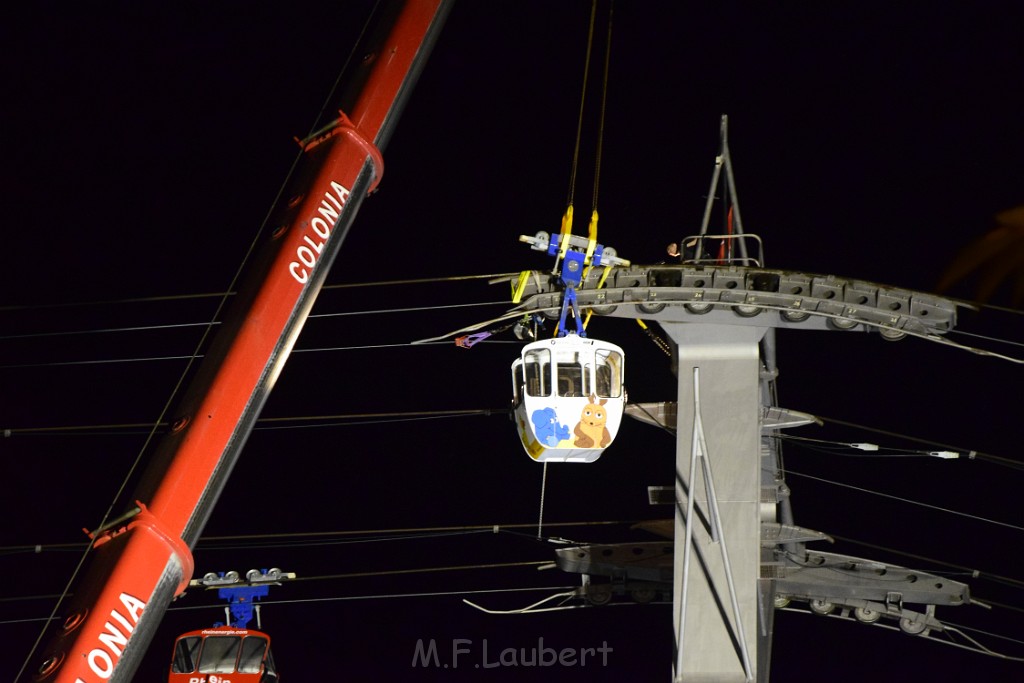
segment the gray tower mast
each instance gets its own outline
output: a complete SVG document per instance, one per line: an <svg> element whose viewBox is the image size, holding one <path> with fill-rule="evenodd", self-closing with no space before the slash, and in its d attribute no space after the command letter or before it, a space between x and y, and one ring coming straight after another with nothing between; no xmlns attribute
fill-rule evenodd
<svg viewBox="0 0 1024 683"><path fill-rule="evenodd" d="M728 146L726 117L721 118L721 150L716 162L701 232L680 242L679 264L613 267L603 274L592 270L576 292L579 308L596 314L657 322L671 340L673 368L679 385L675 404L647 405L636 411L676 425L674 519L671 583L676 651L672 679L696 683L768 682L770 667L774 609L798 600L820 615L838 611L864 622L891 619L906 633L923 634L943 628L934 615L935 605L960 605L971 602L966 584L854 557L808 550L804 544L829 537L794 525L776 438L781 430L814 422L814 417L781 408L775 404L775 329L866 330L893 341L908 336L938 339L956 325L956 303L940 297L856 280L764 268L761 240L742 231ZM559 311L561 293L545 276L529 277L517 313ZM733 213L725 234L708 234L710 210L723 174ZM588 575L619 572L589 559L597 554L574 548L574 561L560 561L562 568Z"/></svg>

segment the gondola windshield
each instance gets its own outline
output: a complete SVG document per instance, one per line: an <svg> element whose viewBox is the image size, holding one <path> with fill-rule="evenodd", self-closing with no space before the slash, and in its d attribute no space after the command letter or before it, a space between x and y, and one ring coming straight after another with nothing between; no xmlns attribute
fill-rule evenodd
<svg viewBox="0 0 1024 683"><path fill-rule="evenodd" d="M240 678L235 680L274 681L277 676L270 650L269 636L258 631L237 629L230 626L221 626L181 635L176 643L171 668L171 681L179 680L173 674L214 674L218 675L233 674L252 674L253 678ZM191 676L180 680L194 680Z"/></svg>

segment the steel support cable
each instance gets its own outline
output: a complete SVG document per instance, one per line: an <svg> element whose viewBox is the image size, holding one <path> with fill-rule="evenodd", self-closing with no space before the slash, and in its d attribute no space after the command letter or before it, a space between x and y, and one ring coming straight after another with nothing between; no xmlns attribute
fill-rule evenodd
<svg viewBox="0 0 1024 683"><path fill-rule="evenodd" d="M943 459L956 459L967 456L966 452L962 453L951 451L931 451L883 446L872 443L861 443L803 437L784 433L779 433L770 437L782 441L786 441L796 446L813 452L842 457L865 458L904 458L935 457Z"/></svg>
<svg viewBox="0 0 1024 683"><path fill-rule="evenodd" d="M11 339L25 339L71 335L145 331L213 325L219 325L219 322L208 323L190 323L56 332L32 333L0 336L0 341ZM471 279L491 279L514 275L516 273L500 273L502 274L456 276L452 278L363 283L329 286L323 288L353 288L447 282ZM334 313L313 313L309 317L328 317L342 315L364 315L393 312L404 312L430 310L435 307L423 306L398 309L383 309L360 311L345 311ZM926 335L910 335L920 337L926 340L985 355L989 355L1015 362L1023 362L1019 359L965 345L947 341ZM951 330L950 334L963 335L1009 345L1024 347L1024 342L1020 342L967 332L960 330ZM493 321L454 332L434 339L440 339L509 319L520 317L522 313L516 312L497 318ZM493 302L474 302L463 304L447 304L436 307L437 309L489 305L508 304L507 300ZM22 368L48 364L24 364L0 366L0 370L14 368ZM224 294L212 294L208 295L188 295L182 298L205 296L220 296ZM168 356L154 359L175 359L183 356ZM76 360L68 363L55 365L76 365ZM152 300L163 298L170 299L176 297L156 297ZM624 304L644 302L623 301ZM143 301L139 300L123 300L123 302ZM767 309L776 307L762 305Z"/></svg>
<svg viewBox="0 0 1024 683"><path fill-rule="evenodd" d="M156 302L229 297L236 295L235 291L214 292L130 298L111 300L100 300L80 302L65 302L49 304L19 305L0 306L0 312L36 310L43 310L55 308L68 308ZM490 280L514 277L519 273L499 273L495 274L487 274L392 280L357 283L342 283L322 286L321 290L352 289L374 287L430 284L485 279ZM0 340L20 337L26 335L0 335Z"/></svg>
<svg viewBox="0 0 1024 683"><path fill-rule="evenodd" d="M269 425L275 425L285 422L315 421L334 421L328 426L343 426L361 424L367 424L477 416L506 415L511 411L507 408L496 408L492 409L461 409L426 411L380 412L268 417L257 418L256 423L260 429L265 430L279 428ZM153 423L112 423L97 425L55 426L31 428L12 428L0 430L3 437L33 435L66 434L77 436L108 430L128 430L149 429L153 427ZM156 427L167 428L168 422L157 423ZM298 428L315 427L320 425L297 425ZM131 433L126 431L118 433Z"/></svg>
<svg viewBox="0 0 1024 683"><path fill-rule="evenodd" d="M0 341L18 339L27 339L81 335L146 331L215 325L221 325L220 321L193 322L128 326L47 332L0 335ZM309 319L349 316L413 312L496 305L508 305L507 299L487 302L473 302L458 304L445 304L434 306L411 307L334 312L310 314Z"/></svg>
<svg viewBox="0 0 1024 683"><path fill-rule="evenodd" d="M308 318L330 318L334 317L426 312L457 309L462 308L507 305L507 301L491 301L429 306L350 311L313 314ZM188 358L203 358L202 354L193 354L187 355L156 356L113 359L103 359L68 361L55 361L32 363L20 363L0 365L0 370L39 367L51 367L129 362L142 362L168 360L178 360ZM59 336L141 331L188 327L216 326L221 322L207 322L205 323L185 323L166 325L138 326L121 328L114 328L21 335L16 336L23 338L50 336ZM392 346L407 346L419 343L411 342L394 344L331 347L316 349L293 349L297 353L315 351L349 350L371 348L384 348Z"/></svg>
<svg viewBox="0 0 1024 683"><path fill-rule="evenodd" d="M18 334L0 335L0 341L18 339L33 339L53 337L98 334L130 332L147 331L215 325L219 325L220 321L206 322L173 323L150 325L125 326L110 328L99 328L80 330L71 330L48 332L39 332Z"/></svg>
<svg viewBox="0 0 1024 683"><path fill-rule="evenodd" d="M161 295L146 297L139 297L85 301L78 302L68 301L39 304L17 304L0 306L0 313L7 312L45 310L68 308L114 305L170 301L179 301L191 299L205 299L232 296L236 293L232 291L221 292L211 292L175 295Z"/></svg>
<svg viewBox="0 0 1024 683"><path fill-rule="evenodd" d="M480 589L457 591L440 591L405 593L393 593L369 595L350 595L297 599L275 600L261 600L260 605L309 604L307 603L347 601L393 599L432 597L443 597L457 595L493 594L506 593L548 591L567 591L574 590L576 586L540 586L536 587L502 588L498 589ZM168 607L167 611L183 611L206 610L223 607L219 604L214 605L206 604L205 605L175 606ZM19 619L0 620L0 625L6 625L53 620L52 618L39 617Z"/></svg>
<svg viewBox="0 0 1024 683"><path fill-rule="evenodd" d="M538 566L551 564L550 558L543 560L459 565L453 565L437 567L354 572L307 577L298 577L292 581L306 581L304 582L357 578L432 573L439 573L470 570Z"/></svg>
<svg viewBox="0 0 1024 683"><path fill-rule="evenodd" d="M976 578L984 579L1010 587L1024 590L1024 580L1016 579L980 570L976 568L933 558L881 545L858 540L843 536L833 534L829 534L833 539L847 543L900 556L935 565L945 566L958 572ZM1006 608L1024 612L1023 608L1007 605L999 605Z"/></svg>
<svg viewBox="0 0 1024 683"><path fill-rule="evenodd" d="M519 535L519 533L508 530L476 529L475 530L420 532L404 534L358 536L326 538L322 537L312 538L298 536L293 540L280 539L263 541L248 540L231 542L227 541L219 544L207 543L202 546L203 551L218 551L242 549L250 549L285 548L289 549L321 547L332 547L342 545L373 544L390 543L394 542L451 539L472 536L504 534Z"/></svg>
<svg viewBox="0 0 1024 683"><path fill-rule="evenodd" d="M508 592L538 590L566 590L574 587L557 588L543 587L530 588L497 589L477 591L452 591L437 593L409 594L418 596L429 595L445 595L482 592ZM527 561L515 563L501 563L485 565L473 565L457 568L502 568L512 566L542 566L550 562ZM53 595L38 595L36 596L22 596L0 599L0 602L27 601L57 597ZM429 568L421 570L389 570L371 573L375 575L386 575L416 572L432 572L438 570ZM1024 613L1024 608L1008 604L986 601L985 604L1013 611ZM305 577L310 581L329 579L335 579L341 577L347 578L351 575L332 575L320 577ZM18 623L30 621L40 621L45 618L33 618L1 621L0 624ZM1012 640L1011 638L956 625L961 628L977 631L998 637ZM204 609L210 606L201 606L181 607L176 609ZM294 601L277 601L261 602L261 604L286 603ZM872 546L880 549L891 550L882 546ZM400 595L389 595L383 597L403 597ZM935 560L938 564L949 564ZM357 597L339 599L361 599ZM316 601L316 599L308 599L305 601ZM363 575L353 575L359 578Z"/></svg>
<svg viewBox="0 0 1024 683"><path fill-rule="evenodd" d="M983 356L995 358L1017 364L1024 364L1024 358L1018 358L980 348L958 343L937 335L903 330L904 335ZM499 317L464 327L445 334L421 340L421 342L436 341L496 324L506 320L521 317L525 309L520 305L518 308ZM616 300L615 305L620 306L650 303L644 298L629 299L624 298L620 301ZM758 307L764 310L783 311L789 310L788 307L762 303L758 303ZM841 315L808 310L811 315L832 319L841 319ZM744 305L740 302L715 301L714 306L732 308ZM859 319L858 323L868 328L883 329L884 325ZM558 312L560 307L553 306L549 307L533 309L534 314L546 311Z"/></svg>
<svg viewBox="0 0 1024 683"><path fill-rule="evenodd" d="M992 304L974 301L968 299L945 297L965 308L977 310L990 310L1005 313L1012 315L1024 315L1024 310Z"/></svg>
<svg viewBox="0 0 1024 683"><path fill-rule="evenodd" d="M538 586L532 587L416 592L412 593L398 593L334 596L284 600L273 600L261 601L260 605L285 604L296 604L322 602L409 598L414 597L440 597L460 595L548 591L574 591L578 586ZM1012 637L943 620L944 626L973 632L1006 641L1023 644L1024 641ZM49 621L54 618L42 617L32 617L28 618L0 620L0 625L9 625L45 621ZM221 606L208 604L171 607L167 611L182 611L205 610ZM988 602L998 607L1024 613L1024 609L1010 605ZM15 599L20 600L42 599L56 597L41 595ZM786 610L803 613L803 610Z"/></svg>
<svg viewBox="0 0 1024 683"><path fill-rule="evenodd" d="M363 530L342 530L307 532L286 532L261 534L222 535L201 537L197 544L197 549L205 550L218 549L213 544L235 541L261 541L299 539L327 539L377 536L399 540L406 540L423 536L442 534L473 533L522 533L514 530L536 528L536 523L510 523L504 524L455 525L428 527L405 527ZM0 553L32 552L37 553L53 550L77 550L83 547L85 543L65 543L0 547ZM564 528L580 528L602 526L632 526L641 522L637 520L603 520L590 521L549 522L546 526Z"/></svg>
<svg viewBox="0 0 1024 683"><path fill-rule="evenodd" d="M832 418L828 418L816 415L822 421L851 427L896 438L904 439L953 451L964 458L984 461L1018 470L1024 470L1024 463L1007 458L919 438L913 437L903 434L869 427ZM652 422L671 435L675 436L675 428L657 421L655 416L638 404L634 404L649 417ZM792 442L796 445L815 450L811 447L798 443L802 441L821 441L781 434L775 438ZM893 448L886 448L886 450L903 451L908 455L916 455L907 449ZM848 446L850 445L836 441L831 443L838 445ZM820 449L831 454L839 454L832 450ZM922 454L917 452L917 457Z"/></svg>
<svg viewBox="0 0 1024 683"><path fill-rule="evenodd" d="M36 304L16 304L0 305L0 313L16 311L44 310L60 308L69 308L183 300L216 298L236 295L235 291L219 291L172 295L162 295L86 301L66 301ZM340 283L323 285L322 290L327 290L387 286L395 286L488 279L508 278L518 276L518 272L503 273L394 280L375 281L360 283ZM1024 310L954 298L946 297L951 301L967 308L995 311L1015 315L1024 316ZM968 335L1014 345L1024 345L1024 342L1016 342L1009 340L966 332L954 329L949 333ZM10 335L3 335L0 339L10 338Z"/></svg>
<svg viewBox="0 0 1024 683"><path fill-rule="evenodd" d="M943 640L936 640L936 642L999 659L1018 662L1024 662L1024 657L1007 655L990 649L963 631L969 631L1006 641L1024 645L1024 641L1011 637L953 623L943 620L943 631L954 634L966 640L969 644L959 643L951 639Z"/></svg>
<svg viewBox="0 0 1024 683"><path fill-rule="evenodd" d="M906 503L929 509L934 510L993 525L1024 532L1024 526L992 519L911 499L870 489L815 476L787 469L785 474L826 483L831 485Z"/></svg>
<svg viewBox="0 0 1024 683"><path fill-rule="evenodd" d="M200 544L202 550L212 550L205 542L244 539L277 538L293 536L309 537L396 534L405 534L446 532L474 534L481 533L494 533L503 529L526 528L534 525L526 523L501 525L480 525L347 531L284 534L260 534L237 536L220 536L201 539ZM1024 588L1024 582L936 559L840 536L832 536L838 540L920 560L935 565L941 565L958 569L975 577L1004 583L1017 588ZM322 577L305 577L305 580L356 578L367 576L449 571L459 569L493 568L549 564L549 562L528 562L498 563L406 570L390 570L334 575L326 575ZM561 522L549 524L551 526L582 526L636 524L628 521L601 521L597 522ZM21 596L13 598L0 598L0 602L24 601L55 597L51 595ZM986 604L1024 613L1024 607L986 601ZM434 536L403 535L387 537L380 540L407 540L417 538L433 538ZM38 621L42 619L27 619L1 623L13 623L21 621ZM83 544L75 544L78 548Z"/></svg>
<svg viewBox="0 0 1024 683"><path fill-rule="evenodd" d="M817 415L817 417L827 423L849 427L894 438L898 438L913 442L934 446L964 454L965 458L985 461L995 464L1005 465L1014 469L1024 469L1024 463L1008 458L942 443L891 431L871 427L834 418Z"/></svg>
<svg viewBox="0 0 1024 683"><path fill-rule="evenodd" d="M927 334L913 333L904 331L909 336L915 336L938 344L973 353L977 355L989 357L1010 362L1016 364L1024 364L1024 358L1015 357L981 348L959 343L950 339Z"/></svg>
<svg viewBox="0 0 1024 683"><path fill-rule="evenodd" d="M1011 642L1023 642L1011 637L962 626L943 621L943 628L940 632L946 637L927 636L927 640L937 645L947 646L966 651L1009 661L1024 662L1024 657L1017 657L993 651L962 631L968 630ZM901 628L878 621L867 625L873 628L878 628L895 632L902 632ZM803 615L813 615L812 611L791 607L785 607L780 610ZM825 618L838 619L845 621L854 621L854 617L842 616L834 613L825 615ZM949 634L954 634L969 643L958 642ZM815 615L816 619L821 617Z"/></svg>
<svg viewBox="0 0 1024 683"><path fill-rule="evenodd" d="M288 429L309 429L327 427L339 427L387 424L468 417L483 417L498 416L507 418L512 412L510 408L497 408L493 409L474 409L400 412L327 415L294 416L274 418L264 418L256 421L268 423L264 426L256 426L257 431L265 431ZM297 422L324 421L320 424L277 425L284 421Z"/></svg>
<svg viewBox="0 0 1024 683"><path fill-rule="evenodd" d="M528 587L493 589L480 589L461 591L443 591L404 593L394 593L371 595L350 595L316 598L260 601L262 605L281 604L299 604L321 602L411 598L418 597L442 597L456 595L494 594L504 593L550 591L565 591L574 590L577 586L542 586L538 587ZM210 605L202 606L172 607L167 610L183 610L210 609Z"/></svg>
<svg viewBox="0 0 1024 683"><path fill-rule="evenodd" d="M969 332L957 329L948 330L950 335L958 335L981 339L1018 347L1024 347L1024 342L1020 342L976 333Z"/></svg>
<svg viewBox="0 0 1024 683"><path fill-rule="evenodd" d="M901 501L907 503L966 517L980 521L1024 531L1024 527L985 518L929 504L895 496L834 481L805 474L787 469L786 473L827 483ZM982 573L975 569L958 565L949 565L970 572L976 576L982 576L991 580L1004 583L1016 587L1024 588L1024 581L985 572ZM891 552L910 555L905 553L881 546L874 545L838 536L832 535L835 538L870 547L886 550ZM826 418L820 418L826 421L830 421L857 427L861 426L830 419ZM876 431L894 436L904 436L902 435L861 427L872 431ZM670 434L674 434L675 431L664 425L661 425L664 430ZM919 439L912 439L925 443L930 443L934 445L942 445ZM920 558L919 556L909 555L921 559L930 559L928 558ZM950 446L942 446L946 448L955 448ZM941 561L934 561L941 563Z"/></svg>
<svg viewBox="0 0 1024 683"><path fill-rule="evenodd" d="M268 418L268 422L291 421L332 420L321 424L282 425L256 427L261 431L288 429L308 429L326 427L335 427L358 426L432 420L440 420L467 417L480 417L501 416L507 418L512 412L510 408L498 409L472 409L452 411L426 411L407 413L369 413L361 418L354 415L342 416L342 421L326 416L291 417L285 418Z"/></svg>
<svg viewBox="0 0 1024 683"><path fill-rule="evenodd" d="M1024 364L1024 359L957 342L938 335L902 330L906 336L913 337L955 349L1010 362L1016 364ZM504 321L521 317L525 309L520 306L515 310L496 318L464 327L442 335L421 340L417 343L440 340L494 325ZM624 298L615 305L633 305L650 303L645 299L628 299ZM759 303L758 307L765 310L787 311L789 307ZM807 311L812 315L832 319L842 318L841 315L812 311ZM715 301L714 306L733 307L745 305L739 302ZM857 322L868 328L883 329L884 325L862 320ZM533 309L534 314L548 311L558 313L561 307L553 306L541 309ZM1008 340L995 340L1005 343L1024 346L1024 343L1019 343ZM981 335L974 335L983 338L988 338Z"/></svg>
<svg viewBox="0 0 1024 683"><path fill-rule="evenodd" d="M183 360L194 358L190 355L170 355L168 356L158 356L97 360L67 361L58 361L45 363L21 364L0 366L0 370L18 368L51 367L146 362ZM292 354L301 353L346 351L428 346L440 346L451 347L451 343L440 341L414 341L406 342L311 348L297 348L292 350ZM514 340L486 340L482 343L497 344L517 344L521 346L522 342ZM202 359L205 354L196 354L194 359Z"/></svg>
<svg viewBox="0 0 1024 683"><path fill-rule="evenodd" d="M552 564L550 560L537 560L535 561L524 561L459 565L452 565L436 567L382 570L314 576L306 576L290 579L288 583L321 581L389 576L399 576L417 574L445 573L459 571L515 568L520 567L539 567ZM26 621L52 621L60 617L52 614L48 617L16 620L9 622L0 621L0 623L18 623ZM285 602L289 601L260 601L262 605ZM209 604L192 608L208 608ZM548 587L540 587L535 590L548 590ZM517 589L496 589L513 591ZM34 596L39 599L47 596Z"/></svg>
<svg viewBox="0 0 1024 683"><path fill-rule="evenodd" d="M239 536L213 536L200 539L200 546L209 543L222 543L226 541L247 540L268 540L298 538L311 539L324 538L365 537L372 536L376 537L401 536L401 540L416 538L417 533L450 533L463 532L476 533L480 532L497 533L505 532L522 533L516 529L536 528L538 524L530 522L516 522L508 524L466 524L446 526L418 526L372 529L362 529L323 531L305 531L278 533L249 533ZM578 521L548 522L547 526L560 527L619 526L632 526L641 522L637 520L617 519L595 521Z"/></svg>
<svg viewBox="0 0 1024 683"><path fill-rule="evenodd" d="M261 605L288 604L305 604L321 602L396 599L431 597L444 597L456 595L494 594L507 593L549 591L574 591L578 586L540 586L496 589L480 589L460 591L437 591L364 595L350 595L295 599L261 601ZM971 647L949 640L933 639L937 644L948 645L998 658L1014 661L1024 661L1024 658L1006 655L990 650L965 634L959 633L977 647ZM1024 645L1024 640L975 628L952 623L944 620L943 623L947 630L969 631L1005 641ZM167 611L204 610L211 609L211 605L170 607ZM28 620L3 621L0 624L15 623ZM802 612L803 610L786 610Z"/></svg>

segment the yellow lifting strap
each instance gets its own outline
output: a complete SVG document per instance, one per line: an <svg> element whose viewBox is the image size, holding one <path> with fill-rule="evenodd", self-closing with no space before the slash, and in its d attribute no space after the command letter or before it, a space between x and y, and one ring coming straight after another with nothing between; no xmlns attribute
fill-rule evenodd
<svg viewBox="0 0 1024 683"><path fill-rule="evenodd" d="M512 288L512 303L516 304L520 303L532 271L522 271L517 281Z"/></svg>
<svg viewBox="0 0 1024 683"><path fill-rule="evenodd" d="M592 212L591 218L588 229L588 244L584 263L590 265L594 251L597 245L598 217L598 213L595 207Z"/></svg>
<svg viewBox="0 0 1024 683"><path fill-rule="evenodd" d="M573 207L572 203L569 203L565 213L562 218L561 224L560 241L560 248L556 264L556 269L560 262L564 259L570 245L570 238L572 233Z"/></svg>

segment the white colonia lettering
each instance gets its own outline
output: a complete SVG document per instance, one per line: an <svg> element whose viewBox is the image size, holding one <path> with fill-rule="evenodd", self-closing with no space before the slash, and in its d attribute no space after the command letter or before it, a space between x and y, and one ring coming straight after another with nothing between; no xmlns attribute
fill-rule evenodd
<svg viewBox="0 0 1024 683"><path fill-rule="evenodd" d="M298 248L296 253L300 262L310 268L314 266L316 261L316 254L310 249L304 245Z"/></svg>
<svg viewBox="0 0 1024 683"><path fill-rule="evenodd" d="M98 677L105 680L111 676L116 662L121 656L124 648L127 644L128 638L138 623L145 606L144 602L126 593L120 593L120 600L123 606L124 613L117 610L111 610L110 615L112 620L117 622L118 626L108 621L104 624L106 631L99 635L98 639L103 647L96 647L87 654L87 661L90 668Z"/></svg>
<svg viewBox="0 0 1024 683"><path fill-rule="evenodd" d="M301 284L306 283L318 257L338 220L342 209L349 197L350 190L335 181L331 181L331 191L326 192L314 216L308 221L308 229L312 234L303 234L303 244L296 248L295 259L289 264L289 270L294 279Z"/></svg>
<svg viewBox="0 0 1024 683"><path fill-rule="evenodd" d="M89 652L87 659L90 669L98 676L102 679L108 679L112 673L114 664L110 654L101 649L97 648Z"/></svg>

